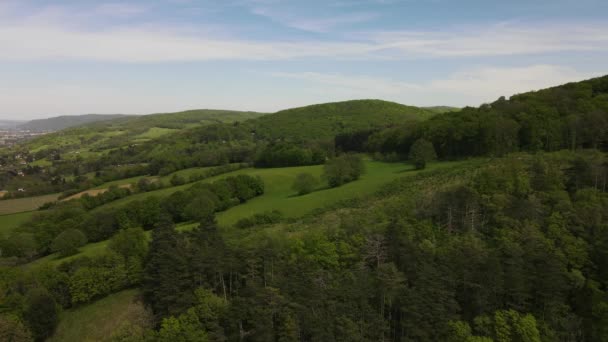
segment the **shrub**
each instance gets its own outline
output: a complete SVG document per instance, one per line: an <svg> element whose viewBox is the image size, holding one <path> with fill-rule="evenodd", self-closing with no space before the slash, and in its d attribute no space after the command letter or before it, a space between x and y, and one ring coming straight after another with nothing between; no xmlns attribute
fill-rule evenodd
<svg viewBox="0 0 608 342"><path fill-rule="evenodd" d="M336 187L352 181L357 180L364 171L364 167L362 159L358 155L352 154L347 154L337 157L326 162L324 166L324 172L323 176L327 180L330 187Z"/></svg>
<svg viewBox="0 0 608 342"><path fill-rule="evenodd" d="M171 185L176 186L182 185L186 183L186 182L185 178L182 177L177 174L174 174L170 180Z"/></svg>
<svg viewBox="0 0 608 342"><path fill-rule="evenodd" d="M272 224L280 222L283 218L283 214L277 210L270 211L259 213L247 218L240 219L235 225L238 228L247 228L252 227L257 225Z"/></svg>
<svg viewBox="0 0 608 342"><path fill-rule="evenodd" d="M304 195L312 192L318 183L317 179L309 173L299 173L296 177L292 186L292 189L298 193L298 195Z"/></svg>

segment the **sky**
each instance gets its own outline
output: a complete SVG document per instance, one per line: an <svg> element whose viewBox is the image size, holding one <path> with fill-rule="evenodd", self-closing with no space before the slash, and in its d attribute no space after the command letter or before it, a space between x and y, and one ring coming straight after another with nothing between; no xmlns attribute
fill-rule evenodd
<svg viewBox="0 0 608 342"><path fill-rule="evenodd" d="M246 110L269 112L309 104L365 98L375 98L418 106L475 106L514 94L608 74L608 0L205 0L94 1L90 0L0 0L0 119L23 120L54 116L93 113L144 114L202 108Z"/></svg>

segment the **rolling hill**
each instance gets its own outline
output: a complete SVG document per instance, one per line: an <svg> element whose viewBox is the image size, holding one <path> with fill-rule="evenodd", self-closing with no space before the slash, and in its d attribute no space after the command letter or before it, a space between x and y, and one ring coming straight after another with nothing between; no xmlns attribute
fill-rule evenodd
<svg viewBox="0 0 608 342"><path fill-rule="evenodd" d="M43 131L57 131L72 127L95 122L127 117L126 115L114 114L86 114L84 115L78 115L60 116L42 119L38 119L19 124L17 127L22 130Z"/></svg>
<svg viewBox="0 0 608 342"><path fill-rule="evenodd" d="M385 127L410 121L420 121L432 117L435 113L431 110L380 100L353 100L349 101L320 104L284 110L260 118L252 122L256 134L271 139L285 139L302 140L332 138L338 133L342 132Z"/></svg>

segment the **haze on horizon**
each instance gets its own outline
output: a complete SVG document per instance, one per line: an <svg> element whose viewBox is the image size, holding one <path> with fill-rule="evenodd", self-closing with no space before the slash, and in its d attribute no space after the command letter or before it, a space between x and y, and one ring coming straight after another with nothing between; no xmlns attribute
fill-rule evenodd
<svg viewBox="0 0 608 342"><path fill-rule="evenodd" d="M142 114L200 108L271 111L309 104L360 98L376 98L417 106L447 105L474 106L504 96L604 75L608 69L608 2L600 0L511 1L507 2L428 0L315 0L311 1L279 0L237 0L215 1L174 0L128 1L56 0L1 0L0 8L0 120L26 120L52 116L94 113Z"/></svg>

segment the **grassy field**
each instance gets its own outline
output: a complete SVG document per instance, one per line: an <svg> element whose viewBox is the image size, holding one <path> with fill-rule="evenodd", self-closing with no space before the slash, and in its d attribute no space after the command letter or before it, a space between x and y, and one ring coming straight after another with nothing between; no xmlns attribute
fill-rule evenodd
<svg viewBox="0 0 608 342"><path fill-rule="evenodd" d="M30 219L34 212L22 212L24 213L19 213L7 215L0 216L0 236L7 235L20 225Z"/></svg>
<svg viewBox="0 0 608 342"><path fill-rule="evenodd" d="M140 315L143 311L143 304L137 299L140 295L139 291L134 289L129 289L110 295L90 304L62 312L59 324L54 335L47 341L54 342L109 341L113 333L124 324L141 318Z"/></svg>
<svg viewBox="0 0 608 342"><path fill-rule="evenodd" d="M147 140L157 138L170 133L176 132L179 130L175 129L165 128L156 127L152 127L147 131L139 135L135 136L135 140Z"/></svg>
<svg viewBox="0 0 608 342"><path fill-rule="evenodd" d="M66 261L72 260L76 258L85 256L92 257L101 254L107 250L109 240L105 240L99 242L91 243L87 244L79 249L79 253L66 257L61 258L57 253L54 253L41 258L35 260L25 265L29 268L39 267L45 265L49 265L56 266Z"/></svg>
<svg viewBox="0 0 608 342"><path fill-rule="evenodd" d="M274 210L280 210L287 217L298 217L318 208L346 199L363 196L373 193L380 186L398 177L414 174L419 171L414 171L411 165L402 163L387 163L372 161L365 161L366 172L359 180L337 188L327 189L323 184L313 193L298 197L291 188L293 181L297 174L304 172L310 173L319 179L322 172L322 165L312 166L261 169L247 168L206 179L201 182L210 182L230 176L245 174L261 177L265 184L265 195L253 199L242 205L237 206L218 214L218 222L223 226L235 224L239 219L247 217L259 212ZM177 191L186 189L193 184L187 184L168 188L134 195L110 203L99 208L117 207L136 200L142 200L148 197L155 196L162 197L167 196ZM436 168L449 167L454 164L448 162L430 164L426 170L431 170Z"/></svg>
<svg viewBox="0 0 608 342"><path fill-rule="evenodd" d="M265 194L251 200L244 204L233 207L217 215L218 222L222 227L227 228L239 220L264 211L279 210L288 218L294 218L302 216L316 209L330 205L342 200L361 197L372 194L383 185L399 177L407 177L422 172L436 169L452 167L460 162L450 162L430 163L424 171L415 171L411 165L402 163L387 163L371 161L366 161L366 173L357 181L349 183L337 188L327 188L322 184L312 193L300 197L290 188L296 175L302 172L312 173L316 177L320 177L322 170L322 166L313 166L265 169L244 169L210 178L203 181L213 181L230 175L245 174L262 177L265 184ZM49 264L55 266L61 263L78 257L99 255L107 250L108 240L89 244L80 248L80 252L70 257L60 258L55 253L29 263L26 267L36 267ZM185 185L134 195L109 204L113 206L121 205L135 199L141 199L153 194L165 196L178 190L186 188L191 185ZM177 226L178 230L188 230L195 227L197 223L184 223Z"/></svg>
<svg viewBox="0 0 608 342"><path fill-rule="evenodd" d="M60 194L50 194L50 195L13 199L0 201L0 215L5 215L29 211L33 211L38 209L42 205L48 202L56 201L59 195Z"/></svg>
<svg viewBox="0 0 608 342"><path fill-rule="evenodd" d="M398 163L387 163L371 161L365 161L366 173L358 180L336 188L327 188L324 183L315 191L307 195L299 196L291 188L296 175L302 172L307 172L319 178L322 171L322 166L297 167L291 168L263 169L246 170L249 175L262 177L265 184L265 195L252 199L244 204L233 207L217 215L218 223L222 226L230 226L239 220L260 212L275 210L281 211L285 217L292 218L304 215L315 209L324 207L342 200L361 197L372 194L382 185L402 176L412 175L417 173L410 164ZM428 165L427 170L445 167L449 167L452 163L436 163Z"/></svg>

